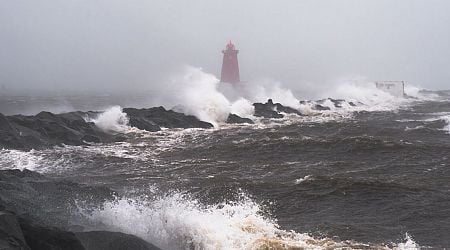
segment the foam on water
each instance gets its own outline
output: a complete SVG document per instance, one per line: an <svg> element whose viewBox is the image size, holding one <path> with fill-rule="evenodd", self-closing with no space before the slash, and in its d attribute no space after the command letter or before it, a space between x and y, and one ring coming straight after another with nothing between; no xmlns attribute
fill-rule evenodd
<svg viewBox="0 0 450 250"><path fill-rule="evenodd" d="M0 152L0 170L7 169L18 169L22 170L27 169L32 170L36 170L39 168L40 164L43 160L43 157L35 154L36 150L32 150L27 152L26 151L14 150L2 149Z"/></svg>
<svg viewBox="0 0 450 250"><path fill-rule="evenodd" d="M308 249L353 248L357 249L368 245L351 241L337 241L326 238L315 238L307 234L282 230L275 220L261 215L261 206L243 195L241 201L214 205L204 205L189 196L177 193L157 198L151 201L144 199L132 199L118 198L114 201L106 202L100 210L86 212L81 209L83 216L87 217L90 222L92 229L114 230L136 235L164 249L296 249L301 248ZM417 244L408 235L404 243L394 244L394 249L419 249ZM373 247L379 249L389 249L388 247L382 245Z"/></svg>

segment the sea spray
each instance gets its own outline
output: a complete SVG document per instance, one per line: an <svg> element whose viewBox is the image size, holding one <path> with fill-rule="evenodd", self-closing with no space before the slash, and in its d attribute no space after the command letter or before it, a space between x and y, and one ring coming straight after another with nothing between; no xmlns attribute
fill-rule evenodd
<svg viewBox="0 0 450 250"><path fill-rule="evenodd" d="M97 118L90 120L95 123L98 127L107 132L117 132L121 133L125 132L130 128L128 124L129 120L127 116L122 110L123 109L119 106L114 106L104 111L103 113L99 114Z"/></svg>
<svg viewBox="0 0 450 250"><path fill-rule="evenodd" d="M274 101L293 108L300 108L300 103L291 90L283 87L281 83L277 81L269 79L260 79L256 80L234 84L224 83L220 83L218 88L220 92L224 94L229 100L234 100L245 99L251 102L258 102L265 103L268 99L272 99Z"/></svg>
<svg viewBox="0 0 450 250"><path fill-rule="evenodd" d="M106 201L100 210L79 210L89 220L91 229L113 230L136 235L164 249L248 249L301 249L359 248L368 245L350 241L337 241L327 238L315 238L307 234L282 230L275 220L262 215L261 206L242 194L241 201L209 205L205 205L185 194L173 193L148 201L147 197L141 198L117 198L113 201ZM405 243L393 244L393 249L403 249L408 246L417 246L410 249L418 249L418 245L408 236ZM377 245L373 248L382 249L391 249L382 245Z"/></svg>
<svg viewBox="0 0 450 250"><path fill-rule="evenodd" d="M231 112L238 115L242 117L250 118L253 117L254 111L255 109L252 103L246 99L244 98L239 98L239 99L232 103L231 106Z"/></svg>
<svg viewBox="0 0 450 250"><path fill-rule="evenodd" d="M449 134L450 134L450 115L445 115L447 116L442 116L441 118L445 123L446 124L443 129L445 131Z"/></svg>
<svg viewBox="0 0 450 250"><path fill-rule="evenodd" d="M214 75L203 72L200 68L186 66L181 74L175 75L167 86L164 95L165 101L176 105L176 110L188 114L193 115L203 121L209 122L217 127L220 122L225 122L231 110L230 103L224 95L217 90L217 86L219 81Z"/></svg>
<svg viewBox="0 0 450 250"><path fill-rule="evenodd" d="M338 84L335 88L329 91L328 96L335 98L343 99L349 101L364 103L368 107L371 109L385 110L389 110L396 106L402 102L402 98L396 97L382 90L376 88L375 84L370 82L362 83L343 82Z"/></svg>

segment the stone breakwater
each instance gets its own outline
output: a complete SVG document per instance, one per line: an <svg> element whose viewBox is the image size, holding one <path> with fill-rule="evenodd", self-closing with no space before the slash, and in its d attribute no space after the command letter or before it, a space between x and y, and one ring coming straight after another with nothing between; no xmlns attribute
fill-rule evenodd
<svg viewBox="0 0 450 250"><path fill-rule="evenodd" d="M16 115L6 116L0 113L0 148L26 150L47 148L59 145L85 145L91 143L109 143L123 141L127 140L127 135L118 131L109 131L94 122L104 113L95 111L80 111L57 114L44 111L32 116ZM171 110L167 110L163 107L155 107L142 109L130 108L125 108L121 111L126 118L126 125L151 132L159 131L163 128L201 128L206 129L214 127L211 123L205 122L200 120L194 116L185 114ZM265 118L283 118L286 113L301 115L303 114L296 109L284 106L279 103L273 103L270 99L265 103L254 103L254 116ZM240 124L242 123L251 124L255 122L251 119L241 117L235 114L229 114L228 118L225 122L231 124Z"/></svg>

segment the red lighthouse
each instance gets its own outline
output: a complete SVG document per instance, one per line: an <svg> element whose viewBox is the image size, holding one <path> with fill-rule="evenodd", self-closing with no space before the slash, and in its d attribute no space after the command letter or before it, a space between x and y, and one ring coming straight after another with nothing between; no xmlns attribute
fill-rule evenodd
<svg viewBox="0 0 450 250"><path fill-rule="evenodd" d="M235 49L235 45L230 41L226 46L226 49L221 52L224 54L221 75L221 82L236 83L240 82L239 69L237 55L239 51Z"/></svg>

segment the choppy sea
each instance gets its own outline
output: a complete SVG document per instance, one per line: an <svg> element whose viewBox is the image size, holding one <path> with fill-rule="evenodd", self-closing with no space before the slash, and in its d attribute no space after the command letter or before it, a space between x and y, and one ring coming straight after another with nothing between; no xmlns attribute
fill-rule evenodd
<svg viewBox="0 0 450 250"><path fill-rule="evenodd" d="M42 150L23 151L0 149L0 169L27 168L59 180L66 180L98 187L107 187L117 191L118 197L93 210L84 200L72 211L74 223L89 228L119 231L136 235L164 249L389 249L450 248L450 96L448 92L434 92L422 97L398 100L390 106L385 103L377 108L363 104L312 112L305 116L287 115L281 119L265 119L253 117L255 124L232 125L220 124L213 129L167 129L152 133L128 127L125 132L131 137L126 142L80 146L65 146Z"/></svg>

